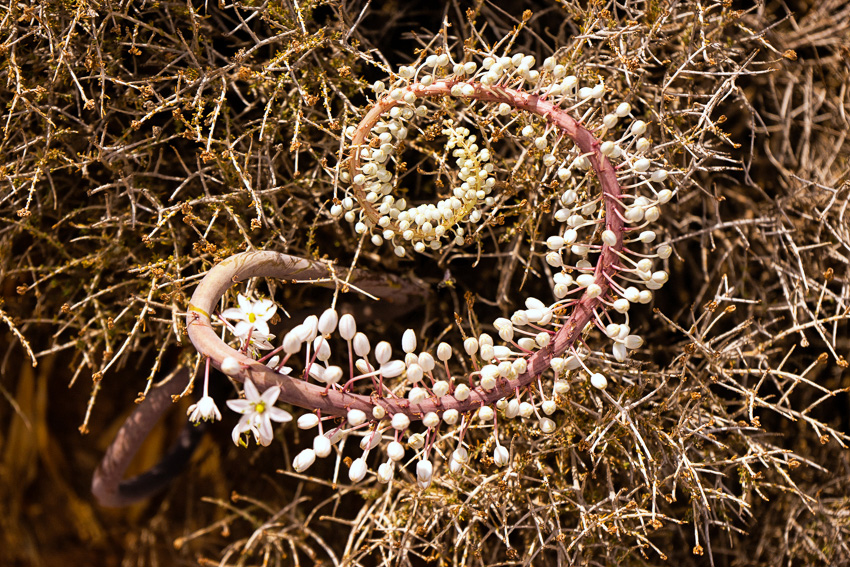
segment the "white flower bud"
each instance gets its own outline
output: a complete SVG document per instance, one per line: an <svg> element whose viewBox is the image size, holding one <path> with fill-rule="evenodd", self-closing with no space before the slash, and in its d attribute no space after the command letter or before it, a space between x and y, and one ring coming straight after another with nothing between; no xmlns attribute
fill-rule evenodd
<svg viewBox="0 0 850 567"><path fill-rule="evenodd" d="M608 383L606 378L603 374L599 373L593 373L590 379L591 385L599 389L604 390L607 386Z"/></svg>
<svg viewBox="0 0 850 567"><path fill-rule="evenodd" d="M546 400L541 404L541 408L543 412L547 415L552 415L557 409L557 403L553 400Z"/></svg>
<svg viewBox="0 0 850 567"><path fill-rule="evenodd" d="M654 241L656 237L656 233L653 231L644 231L640 233L639 240L644 243L648 244Z"/></svg>
<svg viewBox="0 0 850 567"><path fill-rule="evenodd" d="M233 357L229 356L223 359L220 368L223 373L229 376L237 376L241 370L241 366L237 359Z"/></svg>
<svg viewBox="0 0 850 567"><path fill-rule="evenodd" d="M356 483L360 481L365 477L367 470L367 466L365 460L362 458L358 458L353 461L349 470L349 477L352 482Z"/></svg>
<svg viewBox="0 0 850 567"><path fill-rule="evenodd" d="M546 332L539 332L535 337L535 342L541 349L547 346L551 340L551 335Z"/></svg>
<svg viewBox="0 0 850 567"><path fill-rule="evenodd" d="M556 424L552 419L544 417L540 419L539 424L540 429L543 433L550 434L554 432L556 428Z"/></svg>
<svg viewBox="0 0 850 567"><path fill-rule="evenodd" d="M576 279L576 283L581 287L586 287L593 283L594 283L595 277L593 274L580 274Z"/></svg>
<svg viewBox="0 0 850 567"><path fill-rule="evenodd" d="M339 321L339 333L344 340L349 341L353 339L356 333L356 322L354 318L351 314L343 314Z"/></svg>
<svg viewBox="0 0 850 567"><path fill-rule="evenodd" d="M492 360L495 355L493 350L493 346L488 344L483 344L480 348L480 356L484 361L488 362Z"/></svg>
<svg viewBox="0 0 850 567"><path fill-rule="evenodd" d="M546 242L547 247L551 250L557 250L563 247L565 243L564 238L560 236L550 236Z"/></svg>
<svg viewBox="0 0 850 567"><path fill-rule="evenodd" d="M331 450L331 442L329 438L324 435L317 435L313 440L313 450L316 456L322 458L326 457L330 454Z"/></svg>
<svg viewBox="0 0 850 567"><path fill-rule="evenodd" d="M629 103L623 102L618 105L614 113L619 117L625 117L630 113L631 109Z"/></svg>
<svg viewBox="0 0 850 567"><path fill-rule="evenodd" d="M643 343L643 339L638 335L628 335L625 339L625 346L629 349L633 350L641 347Z"/></svg>
<svg viewBox="0 0 850 567"><path fill-rule="evenodd" d="M367 337L361 332L357 332L353 338L353 350L357 356L364 357L368 355L371 349L369 341Z"/></svg>
<svg viewBox="0 0 850 567"><path fill-rule="evenodd" d="M664 189L658 192L658 203L665 204L671 200L673 195L672 191L668 189Z"/></svg>
<svg viewBox="0 0 850 567"><path fill-rule="evenodd" d="M608 128L613 128L617 122L619 117L615 114L606 114L603 119L603 125Z"/></svg>
<svg viewBox="0 0 850 567"><path fill-rule="evenodd" d="M417 344L417 340L415 332L411 329L407 329L403 334L402 339L402 348L405 353L412 353L416 348Z"/></svg>
<svg viewBox="0 0 850 567"><path fill-rule="evenodd" d="M613 307L617 312L622 313L626 313L630 307L630 301L624 298L620 298L613 303Z"/></svg>
<svg viewBox="0 0 850 567"><path fill-rule="evenodd" d="M416 363L412 363L407 369L407 377L411 382L416 383L422 380L424 374L422 368ZM415 359L418 360L418 358Z"/></svg>
<svg viewBox="0 0 850 567"><path fill-rule="evenodd" d="M381 441L381 436L377 434L367 434L361 438L360 444L360 448L364 450L364 451L373 449L379 445Z"/></svg>
<svg viewBox="0 0 850 567"><path fill-rule="evenodd" d="M464 384L459 384L455 389L454 393L454 397L459 401L464 401L468 398L470 394L470 390L468 386Z"/></svg>
<svg viewBox="0 0 850 567"><path fill-rule="evenodd" d="M615 246L617 239L616 235L612 230L606 229L602 234L602 239L603 243L609 246Z"/></svg>
<svg viewBox="0 0 850 567"><path fill-rule="evenodd" d="M392 360L387 363L380 366L380 371L382 375L386 378L394 378L401 375L405 369L405 363L400 360Z"/></svg>
<svg viewBox="0 0 850 567"><path fill-rule="evenodd" d="M524 418L528 418L532 415L534 410L533 405L528 402L521 402L519 408L519 414Z"/></svg>
<svg viewBox="0 0 850 567"><path fill-rule="evenodd" d="M481 421L486 423L494 420L495 413L492 407L488 406L482 406L478 412L478 417Z"/></svg>
<svg viewBox="0 0 850 567"><path fill-rule="evenodd" d="M665 169L659 169L652 172L650 179L654 182L662 182L667 179L668 173Z"/></svg>
<svg viewBox="0 0 850 567"><path fill-rule="evenodd" d="M422 423L428 428L433 428L439 425L440 421L440 417L434 412L428 412L423 418Z"/></svg>
<svg viewBox="0 0 850 567"><path fill-rule="evenodd" d="M639 290L633 286L629 286L625 291L624 296L629 302L634 303L638 302L639 296Z"/></svg>
<svg viewBox="0 0 850 567"><path fill-rule="evenodd" d="M565 395L569 391L570 387L569 382L562 380L558 380L554 382L553 388L553 392L557 395Z"/></svg>
<svg viewBox="0 0 850 567"><path fill-rule="evenodd" d="M338 366L333 365L326 368L323 372L322 381L327 384L335 384L339 382L343 375L342 369ZM317 364L312 366L318 366Z"/></svg>
<svg viewBox="0 0 850 567"><path fill-rule="evenodd" d="M636 136L642 135L646 130L646 123L641 120L636 120L631 127L631 133Z"/></svg>
<svg viewBox="0 0 850 567"><path fill-rule="evenodd" d="M497 445L494 451L493 458L494 463L498 466L503 467L509 464L510 461L510 457L508 449L501 445Z"/></svg>
<svg viewBox="0 0 850 567"><path fill-rule="evenodd" d="M468 462L468 458L469 458L467 449L463 447L459 447L453 451L451 456L451 460L460 463L464 463Z"/></svg>
<svg viewBox="0 0 850 567"><path fill-rule="evenodd" d="M449 425L454 425L457 421L459 417L459 412L455 409L449 409L444 412L442 416L442 420Z"/></svg>
<svg viewBox="0 0 850 567"><path fill-rule="evenodd" d="M425 438L423 434L419 433L416 433L409 436L408 440L408 444L412 449L416 450L420 449L424 446L425 442Z"/></svg>
<svg viewBox="0 0 850 567"><path fill-rule="evenodd" d="M603 82L599 82L592 90L591 95L594 98L601 98L605 93L605 87Z"/></svg>
<svg viewBox="0 0 850 567"><path fill-rule="evenodd" d="M324 375L325 371L324 367L318 364L310 364L309 366L308 375L318 381L324 383L325 379Z"/></svg>
<svg viewBox="0 0 850 567"><path fill-rule="evenodd" d="M300 416L297 421L297 427L300 429L310 429L316 426L320 421L317 415L312 413L308 413Z"/></svg>
<svg viewBox="0 0 850 567"><path fill-rule="evenodd" d="M357 409L353 409L347 412L347 421L352 427L356 427L366 422L366 414L362 411Z"/></svg>
<svg viewBox="0 0 850 567"><path fill-rule="evenodd" d="M450 386L448 382L444 380L440 380L433 385L432 390L436 397L440 397L444 396L449 392Z"/></svg>
<svg viewBox="0 0 850 567"><path fill-rule="evenodd" d="M650 160L644 158L640 158L642 159L637 160L633 166L634 171L639 172L644 172L648 170L651 164Z"/></svg>
<svg viewBox="0 0 850 567"><path fill-rule="evenodd" d="M419 404L426 399L427 393L425 389L417 387L413 387L408 394L408 398L412 404Z"/></svg>
<svg viewBox="0 0 850 567"><path fill-rule="evenodd" d="M656 222L661 215L661 211L656 207L649 207L643 214L644 218L649 222Z"/></svg>
<svg viewBox="0 0 850 567"><path fill-rule="evenodd" d="M470 337L464 340L464 349L468 355L473 356L478 350L479 345L477 339L473 337Z"/></svg>
<svg viewBox="0 0 850 567"><path fill-rule="evenodd" d="M379 365L382 365L386 363L390 360L392 353L392 348L389 342L385 341L380 341L375 349L375 357Z"/></svg>
<svg viewBox="0 0 850 567"><path fill-rule="evenodd" d="M448 343L442 342L437 346L437 358L443 362L447 361L451 358L452 354L452 348Z"/></svg>
<svg viewBox="0 0 850 567"><path fill-rule="evenodd" d="M402 444L396 441L391 441L387 446L387 454L389 458L393 461L399 461L403 459L405 455L405 450Z"/></svg>
<svg viewBox="0 0 850 567"><path fill-rule="evenodd" d="M408 428L410 424L410 420L405 414L401 413L396 413L392 418L391 422L391 426L398 431L402 431Z"/></svg>
<svg viewBox="0 0 850 567"><path fill-rule="evenodd" d="M300 326L302 329L301 339L305 342L314 340L318 334L318 316L312 315L306 318Z"/></svg>
<svg viewBox="0 0 850 567"><path fill-rule="evenodd" d="M418 362L419 364L425 372L429 372L433 371L436 365L435 361L432 355L426 352L419 353Z"/></svg>
<svg viewBox="0 0 850 567"><path fill-rule="evenodd" d="M375 405L372 409L372 415L374 419L379 420L383 419L386 415L386 411L383 407L379 405Z"/></svg>
<svg viewBox="0 0 850 567"><path fill-rule="evenodd" d="M304 449L296 456L293 462L293 469L299 473L303 472L309 468L316 460L316 452L312 449Z"/></svg>
<svg viewBox="0 0 850 567"><path fill-rule="evenodd" d="M320 361L324 362L328 360L331 355L331 351L329 343L323 337L319 336L314 340L313 345L316 354L316 358Z"/></svg>
<svg viewBox="0 0 850 567"><path fill-rule="evenodd" d="M618 342L613 344L613 354L615 359L619 362L624 362L628 357L628 353L625 345Z"/></svg>
<svg viewBox="0 0 850 567"><path fill-rule="evenodd" d="M420 488L424 490L430 486L433 472L433 466L430 460L424 459L419 461L418 461L416 469L417 475L417 480Z"/></svg>
<svg viewBox="0 0 850 567"><path fill-rule="evenodd" d="M388 462L385 462L380 465L377 472L377 477L379 481L384 484L389 483L393 479L394 473L394 468L392 464Z"/></svg>
<svg viewBox="0 0 850 567"><path fill-rule="evenodd" d="M652 299L652 295L651 291L645 290L641 290L639 294L639 301L641 304L645 304L649 303Z"/></svg>
<svg viewBox="0 0 850 567"><path fill-rule="evenodd" d="M515 398L508 401L507 405L504 410L506 419L513 419L519 415L520 407L520 403Z"/></svg>

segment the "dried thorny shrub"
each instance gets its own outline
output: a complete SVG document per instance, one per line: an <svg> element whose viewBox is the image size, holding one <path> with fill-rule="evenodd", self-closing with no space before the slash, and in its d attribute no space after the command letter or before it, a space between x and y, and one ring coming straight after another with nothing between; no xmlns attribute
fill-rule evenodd
<svg viewBox="0 0 850 567"><path fill-rule="evenodd" d="M376 248L328 213L344 191L337 166L345 154L344 130L361 119L375 80L383 80L435 45L457 56L511 35L512 49L543 59L556 53L583 84L604 83L649 122L653 159L679 172L669 183L677 194L654 228L675 250L665 266L671 281L650 306L635 306L631 323L647 342L626 365L592 353L595 366L627 379L612 394L632 418L622 420L616 407L574 387L559 405L557 434L545 437L524 421L500 422L514 462L508 472L492 464L493 436L482 429L469 431L470 468L464 475L443 475L422 492L411 467L391 484L339 485L340 464L352 451L306 476L292 472L292 457L310 440L292 427L278 435L284 446L255 456L207 442L190 473L191 492L174 490L125 541L127 561L153 563L172 553L219 564L324 562L354 564L658 564L664 556L672 564L841 564L849 562L847 502L850 480L848 457L848 225L848 9L837 0L788 13L784 4L762 4L742 12L728 2L636 2L540 3L531 10L491 3L449 3L431 8L344 2L241 5L49 3L4 6L0 20L4 109L0 197L0 268L7 342L1 366L9 416L15 406L14 362L23 355L62 368L74 390L93 385L88 408L77 407L81 431L106 427L89 419L102 385L124 381L127 402L178 365L197 367L197 355L186 345L184 316L193 286L211 265L243 249L270 249L411 278L432 289L424 305L399 321L375 321L375 331L395 335L408 326L431 330L434 338L456 334L455 317L485 321L508 314L523 297L548 294L539 247L552 223L542 211L551 196L531 178L517 178L505 209L475 240L446 254L395 256L388 245ZM261 283L286 308L321 310L327 293ZM411 199L431 199L438 191L411 154L402 185ZM12 445L23 413L0 440L5 456L2 490L12 492ZM500 159L518 164L524 147L511 139ZM262 477L277 468L286 476ZM18 521L4 510L3 523Z"/></svg>

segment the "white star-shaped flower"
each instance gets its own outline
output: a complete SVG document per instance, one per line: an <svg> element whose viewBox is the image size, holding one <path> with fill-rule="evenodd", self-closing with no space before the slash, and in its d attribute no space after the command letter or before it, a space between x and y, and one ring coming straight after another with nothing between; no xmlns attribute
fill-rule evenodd
<svg viewBox="0 0 850 567"><path fill-rule="evenodd" d="M227 406L232 410L243 415L231 434L235 445L246 444L242 439L243 434L249 432L253 433L256 442L267 447L273 439L273 432L271 421L282 422L292 421L292 416L284 410L274 407L280 393L280 386L270 387L261 395L252 381L246 379L244 385L245 399L226 400Z"/></svg>
<svg viewBox="0 0 850 567"><path fill-rule="evenodd" d="M203 421L216 421L221 420L222 416L212 397L205 394L197 403L191 405L188 409L187 414L191 422L196 423Z"/></svg>
<svg viewBox="0 0 850 567"><path fill-rule="evenodd" d="M237 321L234 331L235 335L241 338L245 338L249 333L254 334L259 333L263 338L269 336L269 329L268 322L275 314L277 307L271 300L267 299L252 301L247 298L242 294L238 294L237 299L239 306L238 308L228 308L221 315L223 318Z"/></svg>

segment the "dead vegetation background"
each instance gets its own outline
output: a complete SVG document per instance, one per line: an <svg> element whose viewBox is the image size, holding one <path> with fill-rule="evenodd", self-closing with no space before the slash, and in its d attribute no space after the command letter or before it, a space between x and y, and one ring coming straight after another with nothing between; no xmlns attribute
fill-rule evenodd
<svg viewBox="0 0 850 567"><path fill-rule="evenodd" d="M663 159L690 172L675 201L666 207L658 230L675 245L670 283L640 324L648 345L633 371L645 377L645 393L655 396L642 418L660 456L657 496L631 489L628 439L596 459L583 456L580 436L538 442L518 428L513 439L525 480L501 484L484 461L478 475L424 495L402 482L393 493L329 486L334 471L314 469L315 480L282 473L305 440L288 428L280 446L250 455L231 446L226 424L205 439L189 471L166 495L127 510L97 509L87 492L91 473L115 430L149 382L195 359L182 334L182 317L194 282L216 260L251 246L350 262L359 245L350 227L330 220L341 131L361 113L369 84L404 63L448 21L451 36L468 40L476 29L491 40L519 25L527 3L251 2L245 4L66 2L8 3L0 8L0 282L0 395L0 558L9 565L91 564L102 565L314 563L415 564L522 564L547 560L591 564L695 564L742 565L838 565L850 563L847 361L850 236L848 209L850 10L843 2L629 2L536 2L515 47L544 57L560 47L586 79L598 72L643 108ZM472 272L463 263L438 267L426 257L400 262L388 250L363 249L358 265L421 279L436 291L414 323L444 329L465 290L497 305L497 282L521 281L504 255ZM179 409L158 427L139 460L139 470L153 463L185 420ZM297 309L320 305L321 295L282 289L276 298ZM643 512L657 507L664 520L655 525ZM504 249L495 226L489 246ZM448 274L456 287L439 285Z"/></svg>

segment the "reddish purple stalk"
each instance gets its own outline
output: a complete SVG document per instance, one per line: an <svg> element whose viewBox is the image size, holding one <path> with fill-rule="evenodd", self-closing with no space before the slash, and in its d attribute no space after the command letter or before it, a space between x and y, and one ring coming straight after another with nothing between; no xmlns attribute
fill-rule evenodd
<svg viewBox="0 0 850 567"><path fill-rule="evenodd" d="M610 289L607 275L612 275L619 260L617 253L622 249L623 231L621 192L613 166L600 150L600 140L565 111L538 96L504 87L490 87L470 82L475 92L466 97L484 102L505 103L542 117L572 139L583 154L587 156L600 182L604 196L605 226L617 236L615 246L603 245L595 270L595 282L602 290L598 297L582 296L568 319L556 333L548 346L529 357L527 371L514 379L504 380L493 390L487 392L480 387L473 388L468 400L460 401L451 395L428 399L417 405L403 399L361 395L332 389L282 375L226 345L211 328L209 316L224 293L232 284L254 277L274 277L282 279L326 277L323 265L273 252L252 252L233 256L210 270L194 293L187 317L187 325L190 339L201 354L209 357L218 369L225 357L234 357L243 369L234 378L240 381L250 378L260 390L276 385L281 387L280 401L312 410L321 410L324 415L345 415L349 409L359 409L370 415L375 405L382 405L389 417L402 412L412 419L420 418L429 411L443 412L449 409L468 412L493 403L527 386L548 369L552 358L564 354L577 339ZM385 96L368 112L355 131L352 142L352 157L349 164L352 178L360 171L360 147L381 116L400 102ZM423 97L451 96L451 89L458 81L440 80L428 86L413 84L402 90ZM376 223L379 215L366 199L363 186L353 185L353 191L366 215ZM381 289L358 284L381 297Z"/></svg>

